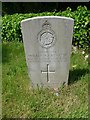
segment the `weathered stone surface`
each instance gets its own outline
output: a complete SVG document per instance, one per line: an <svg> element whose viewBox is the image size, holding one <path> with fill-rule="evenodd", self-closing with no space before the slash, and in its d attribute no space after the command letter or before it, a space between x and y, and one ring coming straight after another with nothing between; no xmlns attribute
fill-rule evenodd
<svg viewBox="0 0 90 120"><path fill-rule="evenodd" d="M60 86L65 83L67 84L68 83L69 67L70 60L71 46L72 42L73 28L74 20L71 18L62 17L54 16L45 16L43 17L36 17L27 19L22 21L21 24L23 37L24 45L25 52L28 69L29 74L31 82L34 87L39 86L55 88L61 87Z"/></svg>

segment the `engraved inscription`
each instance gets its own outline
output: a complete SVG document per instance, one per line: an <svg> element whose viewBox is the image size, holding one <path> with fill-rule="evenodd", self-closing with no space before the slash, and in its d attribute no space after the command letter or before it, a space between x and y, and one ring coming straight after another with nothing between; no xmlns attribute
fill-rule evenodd
<svg viewBox="0 0 90 120"><path fill-rule="evenodd" d="M39 61L46 62L52 62L50 61L57 62L67 62L68 60L68 55L65 53L58 53L58 54L53 52L49 54L45 53L42 52L42 53L30 55L28 55L28 58L27 58L29 62L41 62Z"/></svg>

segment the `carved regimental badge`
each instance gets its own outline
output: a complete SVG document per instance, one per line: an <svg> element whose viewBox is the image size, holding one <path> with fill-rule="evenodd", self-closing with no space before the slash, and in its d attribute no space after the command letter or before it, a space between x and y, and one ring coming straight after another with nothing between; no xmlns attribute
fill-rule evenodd
<svg viewBox="0 0 90 120"><path fill-rule="evenodd" d="M39 32L38 36L38 40L41 46L45 48L48 48L54 45L56 41L56 36L54 32L51 28L51 24L46 20L42 26L42 30Z"/></svg>

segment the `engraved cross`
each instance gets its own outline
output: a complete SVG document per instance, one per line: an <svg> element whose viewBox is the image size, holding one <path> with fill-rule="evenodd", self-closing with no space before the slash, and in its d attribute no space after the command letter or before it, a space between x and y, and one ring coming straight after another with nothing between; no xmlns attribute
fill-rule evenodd
<svg viewBox="0 0 90 120"><path fill-rule="evenodd" d="M47 75L47 82L49 82L49 73L55 73L55 70L49 70L49 64L47 64L47 70L45 71L41 70L41 73L46 73Z"/></svg>

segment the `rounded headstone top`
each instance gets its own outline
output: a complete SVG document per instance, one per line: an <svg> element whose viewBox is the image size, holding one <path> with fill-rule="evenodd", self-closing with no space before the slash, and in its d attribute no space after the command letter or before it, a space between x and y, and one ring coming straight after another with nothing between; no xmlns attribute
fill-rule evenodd
<svg viewBox="0 0 90 120"><path fill-rule="evenodd" d="M74 19L72 18L61 16L37 16L39 17L34 17L22 20L21 22L25 22L35 20L44 18L43 19L45 18L46 19L61 19L74 21Z"/></svg>

